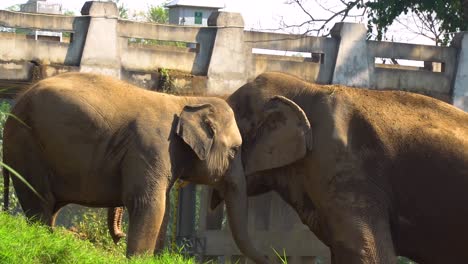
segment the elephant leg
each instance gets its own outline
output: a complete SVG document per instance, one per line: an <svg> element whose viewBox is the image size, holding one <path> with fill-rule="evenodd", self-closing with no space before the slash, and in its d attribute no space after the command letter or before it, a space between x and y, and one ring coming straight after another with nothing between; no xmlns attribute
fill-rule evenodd
<svg viewBox="0 0 468 264"><path fill-rule="evenodd" d="M40 165L39 166L35 160L29 160L26 156L24 162L30 161L29 166L23 165L10 165L23 177L29 182L32 186L45 200L41 200L29 187L15 177L12 179L19 202L27 218L33 221L37 221L43 224L51 227L54 226L56 212L55 208L56 202L55 198L50 190L49 183L46 181L48 174L47 170Z"/></svg>
<svg viewBox="0 0 468 264"><path fill-rule="evenodd" d="M393 264L397 262L397 257L395 252L390 229L390 225L387 217L379 213L366 211L360 214L353 213L344 215L334 216L332 229L333 239L331 243L332 259L332 264Z"/></svg>
<svg viewBox="0 0 468 264"><path fill-rule="evenodd" d="M166 193L166 208L161 226L158 236L155 249L154 250L154 254L158 254L162 252L164 248L166 236L167 234L167 228L169 219L170 203L170 191L169 189Z"/></svg>
<svg viewBox="0 0 468 264"><path fill-rule="evenodd" d="M12 176L13 184L20 204L27 218L31 220L38 221L49 226L53 226L56 202L56 200L51 190L49 181L51 176L47 167L38 154L40 150L29 136L22 136L22 132L18 132L18 136L24 141L17 145L15 149L8 148L8 154L4 158L4 162L18 172L45 200L41 200L32 190L16 177Z"/></svg>
<svg viewBox="0 0 468 264"><path fill-rule="evenodd" d="M135 255L148 253L152 252L156 246L156 241L160 232L166 208L166 190L155 190L151 198L145 197L136 197L130 200L126 207L128 208L129 216L129 227L127 237L127 257Z"/></svg>
<svg viewBox="0 0 468 264"><path fill-rule="evenodd" d="M47 203L42 202L27 186L21 183L17 183L19 184L14 184L15 188L18 198L20 204L27 218L33 221L37 221L45 225L52 227L54 226L55 219L54 206L52 200L48 199Z"/></svg>

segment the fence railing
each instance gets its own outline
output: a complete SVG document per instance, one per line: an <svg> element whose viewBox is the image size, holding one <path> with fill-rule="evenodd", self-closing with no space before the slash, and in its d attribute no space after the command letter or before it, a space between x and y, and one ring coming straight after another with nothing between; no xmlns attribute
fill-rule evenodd
<svg viewBox="0 0 468 264"><path fill-rule="evenodd" d="M0 10L0 26L5 27L70 33L69 43L47 41L36 41L19 36L0 34L0 69L0 79L25 79L29 71L28 61L35 61L56 69L49 71L50 75L69 70L59 66L75 66L77 71L97 71L133 81L137 77L126 72L152 73L162 68L177 70L199 76L207 76L206 88L208 93L221 93L230 92L265 71L280 71L290 73L310 81L321 83L336 83L380 89L399 89L427 94L449 102L455 90L462 90L461 95L465 95L464 88L455 88L456 77L463 78L458 59L463 42L455 47L440 47L402 43L367 41L361 24L339 23L332 31L332 37L327 38L302 35L244 31L242 19L239 14L227 13L221 18L217 17L211 19L208 27L180 26L137 22L119 19L109 10L101 11L109 6L101 2L94 8L89 8L84 16L71 17L67 16L13 12ZM414 60L425 66L415 67L383 63L375 58L389 61ZM17 63L23 69L14 71L5 67L5 63Z"/></svg>

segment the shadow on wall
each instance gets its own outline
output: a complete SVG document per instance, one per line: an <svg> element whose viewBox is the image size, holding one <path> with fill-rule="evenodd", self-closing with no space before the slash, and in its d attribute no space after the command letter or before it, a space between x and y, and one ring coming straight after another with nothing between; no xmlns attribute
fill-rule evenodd
<svg viewBox="0 0 468 264"><path fill-rule="evenodd" d="M82 54L84 49L86 39L90 22L90 17L84 16L80 17L75 17L73 24L73 31L71 34L69 48L68 48L64 63L67 66L79 66L81 61Z"/></svg>
<svg viewBox="0 0 468 264"><path fill-rule="evenodd" d="M213 48L216 34L216 28L200 28L200 29L196 37L197 47L197 54L194 61L192 68L191 73L195 75L202 75L206 76L207 74L209 65L211 58Z"/></svg>
<svg viewBox="0 0 468 264"><path fill-rule="evenodd" d="M332 37L339 40L339 42L333 76L332 83L356 87L370 87L371 83L370 77L373 70L373 64L369 66L369 59L367 55L367 43L366 38L367 30L363 24L353 23L336 23L330 32Z"/></svg>

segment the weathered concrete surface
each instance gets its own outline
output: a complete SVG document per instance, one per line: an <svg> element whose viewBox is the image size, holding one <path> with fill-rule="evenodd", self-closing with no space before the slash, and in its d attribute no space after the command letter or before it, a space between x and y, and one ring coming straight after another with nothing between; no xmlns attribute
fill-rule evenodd
<svg viewBox="0 0 468 264"><path fill-rule="evenodd" d="M75 72L80 71L78 67L58 65L40 65L34 62L0 62L0 87L2 90L0 94L0 98L13 98L20 92L34 83L44 78L67 72Z"/></svg>
<svg viewBox="0 0 468 264"><path fill-rule="evenodd" d="M54 63L61 64L65 64L69 46L67 43L56 42L36 41L32 39L10 38L3 38L0 34L0 60L5 61L25 61L33 60L47 64Z"/></svg>
<svg viewBox="0 0 468 264"><path fill-rule="evenodd" d="M251 80L261 73L267 71L280 71L295 75L308 81L327 84L332 81L334 67L337 53L338 41L332 38L326 38L298 35L258 32L244 31L245 38L244 41L248 47L247 49L251 51L253 48L258 49L274 50L281 54L287 51L302 52L312 54L323 54L321 60L317 63L312 63L309 59L301 57L283 56L259 55L254 54L248 64L248 79ZM297 62L302 58L303 64Z"/></svg>
<svg viewBox="0 0 468 264"><path fill-rule="evenodd" d="M40 14L15 12L0 10L0 26L16 28L46 29L57 31L73 31L73 25L74 17L70 16Z"/></svg>
<svg viewBox="0 0 468 264"><path fill-rule="evenodd" d="M431 96L450 103L450 90L452 78L445 77L443 73L439 73L422 71L404 70L400 69L396 70L395 69L375 68L374 70L373 79L377 80L371 88L382 89L395 89L418 93Z"/></svg>
<svg viewBox="0 0 468 264"><path fill-rule="evenodd" d="M249 233L252 238L256 248L268 256L272 263L277 263L278 259L271 247L281 253L284 249L288 257L288 263L294 264L313 263L321 263L326 264L331 262L329 249L302 223L297 214L290 206L285 203L279 195L273 192L270 192L265 194L249 198L249 208L248 221ZM208 207L210 201L209 190L203 186L201 195L200 212L200 221L197 235L202 238L206 238L206 250L205 254L209 256L225 256L225 259L230 259L235 262L241 254L233 241L228 224L223 228L221 223L223 218L222 210L216 210L222 212L213 214ZM320 258L320 262L311 262L316 260ZM253 263L249 261L243 263ZM229 251L225 250L229 247Z"/></svg>
<svg viewBox="0 0 468 264"><path fill-rule="evenodd" d="M372 73L373 68L370 64L367 52L367 45L366 38L367 30L363 24L351 23L345 23L341 22L335 24L331 31L332 37L340 40L337 54L332 83L360 87L370 87L371 81L370 77Z"/></svg>
<svg viewBox="0 0 468 264"><path fill-rule="evenodd" d="M458 57L458 65L455 77L453 84L453 104L463 110L468 112L468 32L461 32L456 35L453 41L452 46L459 48Z"/></svg>
<svg viewBox="0 0 468 264"><path fill-rule="evenodd" d="M365 41L366 30L363 25L348 23L338 23L333 30L333 38L325 38L297 35L244 31L242 17L238 14L218 12L211 18L210 27L198 27L165 25L119 20L115 4L107 2L87 2L83 9L83 17L69 17L39 14L25 14L16 12L0 11L0 22L6 26L31 27L43 30L53 29L73 32L70 44L41 40L33 41L20 35L11 35L0 34L0 61L19 63L32 60L44 65L79 66L80 71L98 72L118 77L125 71L134 72L135 82L144 83L138 78L152 74L162 68L186 72L195 75L209 77L206 89L209 93L230 93L249 80L266 71L282 71L298 76L312 82L323 83L340 83L348 85L381 89L399 89L426 94L449 102L454 90L458 47L439 47L385 42ZM442 63L442 72L421 71L417 70L411 71L403 66L375 67L375 57L386 57ZM251 49L265 49L280 52L290 51L311 53L321 56L319 61L287 56L253 54ZM193 48L184 48L167 46L149 46L129 44L131 38L137 38L187 43ZM29 69L11 72L13 78L19 78ZM459 69L457 78L463 78L463 70ZM152 88L151 82L145 82ZM464 99L456 99L462 103Z"/></svg>
<svg viewBox="0 0 468 264"><path fill-rule="evenodd" d="M403 43L380 42L374 41L367 41L368 54L370 67L374 67L374 72L372 75L370 87L378 89L396 89L425 94L450 103L451 84L454 76L457 58L457 49L453 47L440 47L424 45L415 45ZM374 62L376 57L413 60L431 62L439 62L443 64L439 72L434 72L431 70L425 70L414 67L388 64L376 66Z"/></svg>
<svg viewBox="0 0 468 264"><path fill-rule="evenodd" d="M117 34L118 12L117 5L113 2L105 2L87 1L82 9L82 15L90 15L91 17L81 59L81 72L89 72L100 73L120 78L121 63L120 56L120 47Z"/></svg>
<svg viewBox="0 0 468 264"><path fill-rule="evenodd" d="M31 69L33 65L32 63L28 62L1 62L0 60L0 80L16 80L20 81L25 80L29 80L31 77Z"/></svg>
<svg viewBox="0 0 468 264"><path fill-rule="evenodd" d="M136 22L127 20L119 20L118 32L119 36L129 38L136 38L151 39L173 41L180 41L184 42L195 43L198 34L201 29L200 27L190 26L180 26L160 24Z"/></svg>
<svg viewBox="0 0 468 264"><path fill-rule="evenodd" d="M123 68L129 70L152 71L156 71L160 68L172 69L181 71L192 72L194 62L197 56L196 52L191 51L187 48L166 47L162 46L158 47L154 46L145 47L142 45L135 45L131 44L127 49L122 49L121 60ZM125 43L121 44L125 46Z"/></svg>
<svg viewBox="0 0 468 264"><path fill-rule="evenodd" d="M313 62L309 62L306 58L296 57L279 56L263 55L253 55L254 64L254 68L253 75L249 75L251 80L263 72L272 71L276 71L289 73L302 78L309 81L314 82L323 83L320 77L321 69L322 64Z"/></svg>
<svg viewBox="0 0 468 264"><path fill-rule="evenodd" d="M218 27L215 38L208 70L208 81L207 92L214 94L223 94L232 92L244 84L247 80L246 61L247 63L246 53L249 52L244 44L244 22L242 17L239 13L217 12L213 12L208 21L208 25Z"/></svg>

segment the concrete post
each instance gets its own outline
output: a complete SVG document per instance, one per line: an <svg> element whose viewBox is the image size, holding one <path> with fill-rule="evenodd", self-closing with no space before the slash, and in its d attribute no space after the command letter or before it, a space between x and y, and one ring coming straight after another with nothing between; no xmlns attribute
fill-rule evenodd
<svg viewBox="0 0 468 264"><path fill-rule="evenodd" d="M468 32L461 32L456 34L456 35L452 42L452 46L458 48L457 69L454 77L453 84L453 94L452 92L453 100L453 105L463 110L468 112Z"/></svg>
<svg viewBox="0 0 468 264"><path fill-rule="evenodd" d="M107 2L88 1L84 5L81 11L82 15L85 16L89 15L91 17L86 40L84 46L80 64L80 72L91 72L109 75L120 78L121 61L120 58L119 41L117 34L118 15L119 13L116 4L113 2Z"/></svg>
<svg viewBox="0 0 468 264"><path fill-rule="evenodd" d="M371 73L373 70L373 64L369 65L373 58L368 58L366 37L367 31L364 25L356 23L347 23L341 22L335 24L331 31L331 36L339 40L337 55L332 82L334 84L340 84L358 87L371 87Z"/></svg>
<svg viewBox="0 0 468 264"><path fill-rule="evenodd" d="M178 216L177 237L190 237L194 235L195 229L195 224L196 202L196 185L191 183L186 186L180 190L179 197L178 212Z"/></svg>
<svg viewBox="0 0 468 264"><path fill-rule="evenodd" d="M246 47L244 44L244 22L242 17L239 13L221 12L213 12L208 19L208 26L215 26L217 29L207 75L208 77L207 88L207 92L211 94L224 94L232 92L247 82L246 60Z"/></svg>

